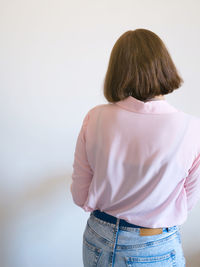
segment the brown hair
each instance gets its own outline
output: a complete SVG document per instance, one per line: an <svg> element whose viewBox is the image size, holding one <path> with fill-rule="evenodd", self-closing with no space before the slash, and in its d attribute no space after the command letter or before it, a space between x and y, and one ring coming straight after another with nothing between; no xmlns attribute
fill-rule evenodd
<svg viewBox="0 0 200 267"><path fill-rule="evenodd" d="M166 47L162 40L154 33L152 31L144 29L137 29L133 31L131 30L121 35L115 44L111 52L110 58L106 75L104 81L104 97L110 102L116 102L124 99L131 95L139 100L144 101L159 95L169 94L180 87L183 81L179 75L176 68Z"/></svg>

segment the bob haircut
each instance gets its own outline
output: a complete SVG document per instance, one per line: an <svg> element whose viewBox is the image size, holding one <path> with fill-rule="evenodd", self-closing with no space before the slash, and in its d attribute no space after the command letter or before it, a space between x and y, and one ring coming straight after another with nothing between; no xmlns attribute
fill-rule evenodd
<svg viewBox="0 0 200 267"><path fill-rule="evenodd" d="M156 34L149 30L143 29L137 29L133 31L131 30L121 35L115 44L111 52L108 68L105 76L103 88L105 98L110 102L116 102L124 99L131 95L139 100L145 101L159 95L169 94L180 87L183 81L179 75L168 51L163 42Z"/></svg>

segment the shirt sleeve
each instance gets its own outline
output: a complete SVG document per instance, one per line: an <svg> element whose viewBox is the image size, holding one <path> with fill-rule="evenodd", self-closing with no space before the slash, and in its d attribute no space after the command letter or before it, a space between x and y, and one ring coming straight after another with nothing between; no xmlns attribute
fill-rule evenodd
<svg viewBox="0 0 200 267"><path fill-rule="evenodd" d="M186 192L187 197L187 201L188 211L191 211L192 209L197 203L200 198L200 153L194 161L189 171L189 173L187 177L186 178L184 185Z"/></svg>
<svg viewBox="0 0 200 267"><path fill-rule="evenodd" d="M73 171L72 176L72 182L70 186L70 189L74 203L79 206L83 208L83 207L88 195L89 186L90 186L93 175L93 172L90 166L87 158L86 147L86 131L88 123L90 116L90 112L88 112L83 121L83 123L80 131L78 137L76 144L74 155Z"/></svg>

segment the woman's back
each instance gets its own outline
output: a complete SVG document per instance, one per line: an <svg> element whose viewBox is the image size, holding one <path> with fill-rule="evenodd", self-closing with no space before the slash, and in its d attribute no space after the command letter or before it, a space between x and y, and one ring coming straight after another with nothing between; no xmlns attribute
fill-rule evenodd
<svg viewBox="0 0 200 267"><path fill-rule="evenodd" d="M147 227L160 227L178 225L182 224L186 219L188 211L194 206L200 195L200 157L200 142L199 138L200 126L200 119L178 110L165 100L160 100L144 102L130 96L124 100L111 104L99 105L91 109L85 117L79 138L79 145L78 158L74 163L75 172L73 176L75 183L78 176L79 191L74 183L74 201L86 211L91 211L98 209L123 219L131 223ZM190 174L190 169L196 158L199 168ZM87 199L84 196L84 187L90 182Z"/></svg>

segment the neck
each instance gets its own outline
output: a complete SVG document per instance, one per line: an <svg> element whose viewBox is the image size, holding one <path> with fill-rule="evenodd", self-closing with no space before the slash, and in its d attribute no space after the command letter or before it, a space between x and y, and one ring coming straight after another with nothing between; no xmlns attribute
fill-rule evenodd
<svg viewBox="0 0 200 267"><path fill-rule="evenodd" d="M153 98L145 100L144 102L150 101L159 100L165 99L163 95L158 95L160 96L157 96Z"/></svg>

